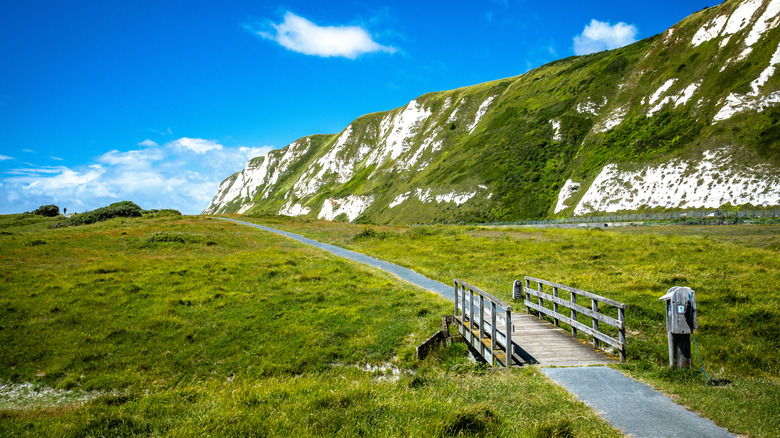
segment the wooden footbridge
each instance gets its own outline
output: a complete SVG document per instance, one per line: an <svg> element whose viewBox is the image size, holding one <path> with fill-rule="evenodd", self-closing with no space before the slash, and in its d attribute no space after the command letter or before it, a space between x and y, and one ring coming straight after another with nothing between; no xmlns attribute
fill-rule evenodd
<svg viewBox="0 0 780 438"><path fill-rule="evenodd" d="M467 343L492 365L508 367L514 365L537 364L547 366L574 366L601 365L617 362L618 358L598 348L607 344L619 356L620 360L625 361L625 304L592 293L556 283L525 276L524 283L517 279L513 286L513 299L522 299L528 313L518 313L508 304L484 291L458 279L454 279L455 309L455 324ZM599 303L610 306L606 313L599 309ZM589 318L591 325L586 325L577 318ZM590 308L582 306L584 299L590 300ZM578 333L586 335L590 342L579 337ZM559 311L562 306L569 311L565 314ZM606 325L608 330L599 327L599 323ZM582 304L577 303L578 296Z"/></svg>

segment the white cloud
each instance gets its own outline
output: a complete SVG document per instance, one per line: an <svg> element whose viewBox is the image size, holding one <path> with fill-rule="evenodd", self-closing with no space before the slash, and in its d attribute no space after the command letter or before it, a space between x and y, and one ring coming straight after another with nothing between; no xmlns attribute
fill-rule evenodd
<svg viewBox="0 0 780 438"><path fill-rule="evenodd" d="M141 146L154 147L158 146L158 142L157 144L155 141L148 139L138 143L137 145Z"/></svg>
<svg viewBox="0 0 780 438"><path fill-rule="evenodd" d="M207 140L196 138L191 138L183 137L170 143L174 147L193 151L197 154L203 154L211 150L221 150L223 146L212 140Z"/></svg>
<svg viewBox="0 0 780 438"><path fill-rule="evenodd" d="M276 42L287 49L303 54L324 57L343 57L354 59L361 54L377 52L395 53L396 49L392 47L382 45L374 41L369 33L360 26L320 26L289 11L285 14L283 23L278 24L270 23L274 31L255 31L257 35Z"/></svg>
<svg viewBox="0 0 780 438"><path fill-rule="evenodd" d="M56 161L64 161L64 159L59 157L54 156L50 156L49 158Z"/></svg>
<svg viewBox="0 0 780 438"><path fill-rule="evenodd" d="M596 52L618 48L635 42L638 31L636 26L627 24L622 22L612 25L608 22L603 22L592 19L590 24L586 25L581 35L574 36L574 51L576 55L583 55Z"/></svg>
<svg viewBox="0 0 780 438"><path fill-rule="evenodd" d="M11 160L14 158L9 156L4 155L0 155L0 161Z"/></svg>
<svg viewBox="0 0 780 438"><path fill-rule="evenodd" d="M123 200L130 200L147 209L174 208L186 214L198 214L207 206L223 179L241 169L249 159L266 154L272 147L225 147L212 140L184 137L161 146L144 141L138 144L144 148L124 151L111 150L95 158L94 162L72 167L62 166L32 166L8 170L0 181L0 214L31 211L41 205L54 204L73 212L79 212L89 210Z"/></svg>

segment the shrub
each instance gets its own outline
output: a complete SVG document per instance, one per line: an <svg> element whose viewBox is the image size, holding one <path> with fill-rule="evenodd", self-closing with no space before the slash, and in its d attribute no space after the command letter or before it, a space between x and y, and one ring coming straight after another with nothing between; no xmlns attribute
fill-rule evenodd
<svg viewBox="0 0 780 438"><path fill-rule="evenodd" d="M352 240L375 239L382 240L390 236L392 233L384 232L379 232L372 228L366 228L355 236Z"/></svg>
<svg viewBox="0 0 780 438"><path fill-rule="evenodd" d="M51 205L45 205L41 206L32 213L38 215L48 217L55 217L60 214L60 210L58 206L49 204Z"/></svg>
<svg viewBox="0 0 780 438"><path fill-rule="evenodd" d="M79 215L75 215L68 219L55 225L56 226L68 226L85 225L103 221L118 217L141 217L143 212L141 208L133 202L127 201L121 201L110 205L106 207L99 208Z"/></svg>
<svg viewBox="0 0 780 438"><path fill-rule="evenodd" d="M144 217L150 217L154 218L163 217L175 217L183 215L180 211L173 209L166 209L158 210L154 209L152 210L145 210L142 212Z"/></svg>

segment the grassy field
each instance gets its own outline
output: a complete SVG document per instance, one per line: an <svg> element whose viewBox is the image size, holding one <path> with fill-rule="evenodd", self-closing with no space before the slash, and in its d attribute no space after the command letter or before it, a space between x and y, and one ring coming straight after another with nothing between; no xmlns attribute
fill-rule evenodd
<svg viewBox="0 0 780 438"><path fill-rule="evenodd" d="M208 218L169 217L120 219L89 225L49 228L60 220L28 215L0 216L0 436L114 437L141 436L487 436L496 434L533 437L572 436L620 436L589 409L532 368L496 373L468 363L463 345L457 344L421 362L416 359L414 346L437 330L441 316L451 310L449 302L388 276L271 234Z"/></svg>
<svg viewBox="0 0 780 438"><path fill-rule="evenodd" d="M780 280L780 226L638 227L603 229L543 229L448 226L396 227L343 224L317 221L264 218L250 220L297 233L403 265L444 283L460 278L510 302L519 310L523 304L511 300L511 286L514 279L528 275L578 287L627 303L628 361L620 369L665 391L677 400L734 432L751 436L774 436L780 428L780 307L780 295L774 287ZM699 326L696 336L702 362L711 379L731 381L725 386L708 386L696 363L694 370L672 372L665 367L668 359L664 309L658 298L674 285L690 287L696 291L699 311Z"/></svg>

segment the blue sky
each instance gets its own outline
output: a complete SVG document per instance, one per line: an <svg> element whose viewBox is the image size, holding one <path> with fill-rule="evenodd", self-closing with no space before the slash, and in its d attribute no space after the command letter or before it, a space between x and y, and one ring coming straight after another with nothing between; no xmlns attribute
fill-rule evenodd
<svg viewBox="0 0 780 438"><path fill-rule="evenodd" d="M28 211L50 202L79 213L122 200L131 200L146 208L173 208L195 215L205 208L222 180L242 168L247 159L286 145L303 136L318 133L338 133L361 114L396 108L427 92L451 89L521 74L558 58L618 47L660 33L688 15L718 1L658 0L652 2L484 0L374 1L167 1L5 0L0 9L0 214Z"/></svg>

